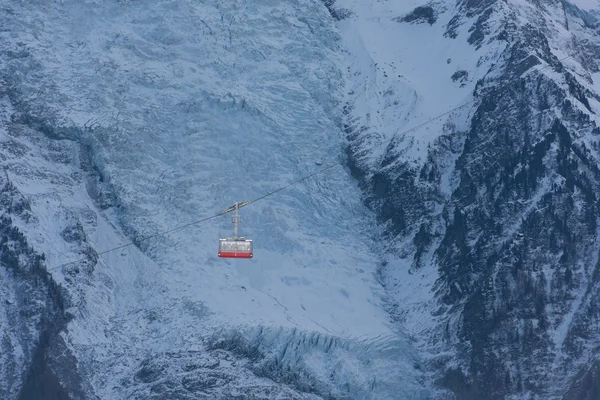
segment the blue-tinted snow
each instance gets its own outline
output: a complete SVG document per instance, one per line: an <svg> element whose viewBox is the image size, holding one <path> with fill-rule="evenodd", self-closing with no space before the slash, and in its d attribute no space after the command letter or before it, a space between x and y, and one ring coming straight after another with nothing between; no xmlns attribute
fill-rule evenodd
<svg viewBox="0 0 600 400"><path fill-rule="evenodd" d="M319 0L265 1L157 1L150 4L132 1L67 1L32 4L3 1L2 40L10 51L24 53L1 66L30 114L53 126L57 136L73 140L67 165L54 166L43 153L12 161L19 189L31 197L32 208L42 223L22 228L30 235L35 234L51 268L81 256L73 245L62 242L58 234L71 217L80 221L94 250L101 251L209 216L239 201L253 199L314 171L316 162L338 162L344 142L339 128L344 66L339 53L337 31L325 7ZM216 257L217 238L233 234L228 215L142 243L143 252L133 246L104 255L94 274L95 280L68 286L84 299L66 335L96 393L102 398L120 398L145 390L130 383L142 360L164 354L189 354L239 338L264 356L255 374L283 380L299 390L347 398L386 399L416 398L422 391L410 346L382 308L384 293L373 275L380 260L373 219L362 207L359 190L341 166L242 209L241 233L255 240L255 256L253 260L227 261ZM91 162L104 181L97 186L82 178L79 168L80 143L91 156ZM43 171L55 170L56 181L41 173L27 173L44 159ZM237 386L257 384L251 373L241 373ZM55 279L61 283L69 266L52 270ZM100 198L108 208L100 210L87 194ZM293 380L294 374L305 378L307 384Z"/></svg>
<svg viewBox="0 0 600 400"><path fill-rule="evenodd" d="M337 0L336 6L349 9L354 14L339 23L343 46L348 49L346 62L349 66L348 75L348 99L354 107L351 115L359 126L366 128L360 139L364 149L359 160L366 167L374 170L380 167L384 158L397 160L386 167L392 168L398 163L409 163L419 166L427 157L428 147L442 135L467 129L466 121L472 109L473 91L478 80L482 78L492 62L503 46L497 43L486 43L477 50L465 40L456 40L445 34L449 24L458 7L452 2L428 2L424 0L414 0L394 2L372 2L364 0ZM437 19L434 24L402 22L402 18L410 14L415 7L433 6ZM457 29L457 35L465 36L471 24L462 24ZM463 80L455 80L451 77L457 73L466 73ZM490 30L495 29L496 21L490 21ZM466 104L464 108L456 109Z"/></svg>

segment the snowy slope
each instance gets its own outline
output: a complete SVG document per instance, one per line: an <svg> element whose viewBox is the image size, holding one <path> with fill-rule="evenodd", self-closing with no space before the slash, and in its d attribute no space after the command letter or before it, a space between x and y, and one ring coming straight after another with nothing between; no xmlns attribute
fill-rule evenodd
<svg viewBox="0 0 600 400"><path fill-rule="evenodd" d="M353 87L347 93L346 131L350 142L348 150L354 174L361 180L366 202L377 214L392 245L391 254L380 275L392 299L390 306L399 324L418 340L418 347L431 354L428 364L434 379L460 399L490 398L588 399L597 397L598 345L597 313L599 244L597 194L600 190L598 57L597 2L447 1L376 2L339 0L334 4L346 17L339 22Z"/></svg>
<svg viewBox="0 0 600 400"><path fill-rule="evenodd" d="M584 11L592 12L596 12L596 13L600 12L600 2L597 0L571 0L567 2L576 6L580 9Z"/></svg>
<svg viewBox="0 0 600 400"><path fill-rule="evenodd" d="M436 145L440 138L468 129L468 122L474 106L473 91L479 79L486 75L505 47L503 43L495 41L476 48L465 40L456 40L448 31L454 16L461 15L459 5L449 1L432 3L424 1L396 2L378 2L339 0L334 5L351 10L353 15L338 23L349 68L347 72L350 89L347 94L347 101L351 108L347 129L360 133L350 133L353 158L368 180L384 171L394 171L400 166L418 169L431 157L431 147ZM431 295L438 274L434 266L420 271L417 277L393 258L389 262L389 270L394 274L392 291L395 303L402 304L402 323L413 335L427 341L427 333L436 325L436 319L424 314L433 307ZM456 186L447 172L435 194L438 199L448 197ZM455 34L464 38L476 17L472 16L456 29ZM439 215L443 209L431 199L419 206ZM435 156L440 164L451 167L456 157L440 154ZM431 14L425 13L423 18L411 18L420 7L429 7ZM450 141L443 144L451 149L461 145ZM404 243L400 242L392 246L402 248ZM410 226L411 231L419 226Z"/></svg>
<svg viewBox="0 0 600 400"><path fill-rule="evenodd" d="M135 2L45 2L34 6L6 1L1 19L4 53L9 55L0 67L15 112L7 118L27 127L19 139L40 154L2 160L19 190L29 198L38 223L19 226L28 237L36 238L35 249L44 253L54 280L68 289L70 312L75 315L63 335L77 361L88 397L115 398L155 396L228 398L244 393L251 398L418 398L425 395L413 365L418 361L407 340L383 310L384 293L374 276L381 247L374 239L373 220L361 204L359 191L343 168L336 168L242 209L241 233L255 240L255 258L249 261L227 261L216 258L217 239L231 234L232 224L226 216L97 257L96 253L209 216L238 201L256 198L315 170L315 162L339 162L343 141L339 127L343 81L335 27L325 7L316 0L290 2L226 2L158 1L148 5ZM59 159L45 154L43 148L61 146ZM83 256L87 262L64 265Z"/></svg>
<svg viewBox="0 0 600 400"><path fill-rule="evenodd" d="M343 45L347 52L349 87L348 100L353 106L353 124L366 129L360 140L366 142L364 148L369 148L368 155L361 156L366 166L375 167L385 160L396 158L405 162L422 162L427 155L428 147L446 130L463 129L470 107L457 108L473 100L472 93L476 83L488 70L495 54L502 50L502 43L487 44L476 50L468 42L455 40L445 33L453 13L458 7L449 2L433 4L431 19L432 25L425 19L410 23L401 21L417 7L430 6L424 1L386 2L371 2L356 0L338 0L335 5L352 10L352 16L339 22ZM455 34L464 34L468 27L461 26ZM386 168L394 164L385 163Z"/></svg>

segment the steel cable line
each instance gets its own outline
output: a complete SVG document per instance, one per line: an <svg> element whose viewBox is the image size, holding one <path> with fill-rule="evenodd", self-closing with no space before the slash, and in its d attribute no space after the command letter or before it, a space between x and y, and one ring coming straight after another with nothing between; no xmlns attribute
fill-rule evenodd
<svg viewBox="0 0 600 400"><path fill-rule="evenodd" d="M150 235L141 238L136 241L132 241L97 253L98 256L137 244L159 236L162 236L195 225L211 220L226 214L231 210L226 210L210 216L203 218L163 231ZM343 166L343 162L337 162L319 169L311 174L302 177L290 183L249 201L247 204L251 204L259 201L290 187L294 186L310 178L320 174L339 165ZM399 135L404 135L447 115L453 112L461 109L475 102L476 98L461 105L425 121L409 129L399 133ZM89 258L83 258L69 262L45 270L49 271L55 270L65 266L87 260ZM551 66L551 64L548 64L536 71L539 72ZM571 55L559 59L559 63L573 56L569 56ZM499 89L508 86L508 82L504 85L500 85Z"/></svg>
<svg viewBox="0 0 600 400"><path fill-rule="evenodd" d="M140 243L156 237L161 236L184 229L193 225L199 224L226 214L231 210L226 210L210 216L203 218L163 231L143 237L140 239L123 244L97 253L98 256ZM247 202L246 204L251 204L257 202L266 198L283 190L298 184L310 178L339 165L343 165L342 162L337 162L319 169L311 174L302 177L290 183ZM47 271L55 270L65 266L87 260L89 258L82 258L77 260L71 261L51 268L47 268Z"/></svg>
<svg viewBox="0 0 600 400"><path fill-rule="evenodd" d="M441 114L431 118L405 131L399 133L396 135L404 135L411 132L416 130L419 128L447 115L459 110L477 101L479 99L475 98L468 101L463 104ZM501 89L507 86L512 81L517 79L511 79L504 85L499 85L497 89ZM540 72L547 68L551 66L551 64L548 64L538 69L537 72ZM572 56L568 55L558 60L558 62L562 62L567 59L572 58Z"/></svg>

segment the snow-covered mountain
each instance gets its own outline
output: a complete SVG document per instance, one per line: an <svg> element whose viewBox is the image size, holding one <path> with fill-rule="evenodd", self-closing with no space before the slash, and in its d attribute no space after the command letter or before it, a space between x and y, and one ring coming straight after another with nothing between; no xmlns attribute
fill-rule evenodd
<svg viewBox="0 0 600 400"><path fill-rule="evenodd" d="M255 256L252 260L230 261L217 258L218 238L233 234L229 216L144 239L213 215L238 201L254 199L315 171L318 165L342 161L345 142L342 126L344 76L339 34L327 7L320 0L276 1L53 1L33 2L0 0L0 111L2 235L0 242L0 335L0 399L341 399L426 398L429 394L414 346L385 310L386 295L375 273L383 255L374 217L362 203L360 190L347 170L339 166L242 209L241 233L254 239ZM105 252L133 241L136 245Z"/></svg>
<svg viewBox="0 0 600 400"><path fill-rule="evenodd" d="M48 0L39 2L0 0L0 205L0 399L596 399L599 373L600 162L600 5L597 1L447 0L369 1L365 0L219 1ZM239 201L255 199L335 162L343 164L243 208L241 233L254 239L255 258L230 262L216 257L217 239L232 234L228 215L191 225Z"/></svg>
<svg viewBox="0 0 600 400"><path fill-rule="evenodd" d="M395 300L391 308L397 319L419 342L418 346L428 357L427 369L433 372L433 379L459 399L599 399L599 334L600 172L600 23L600 4L596 1L503 1L487 0L376 2L340 0L331 6L345 10L339 25L347 55L350 83L346 113L346 130L350 143L348 151L354 174L361 182L367 204L376 212L389 240L391 256L380 274L388 292Z"/></svg>

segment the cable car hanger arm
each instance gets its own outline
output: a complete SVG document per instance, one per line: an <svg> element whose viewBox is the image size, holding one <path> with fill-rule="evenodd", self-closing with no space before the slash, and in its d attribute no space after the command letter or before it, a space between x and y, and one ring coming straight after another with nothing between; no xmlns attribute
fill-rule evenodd
<svg viewBox="0 0 600 400"><path fill-rule="evenodd" d="M225 214L236 210L236 208L238 209L251 203L251 201L242 201L244 202L234 204L234 205L222 211L221 214Z"/></svg>

